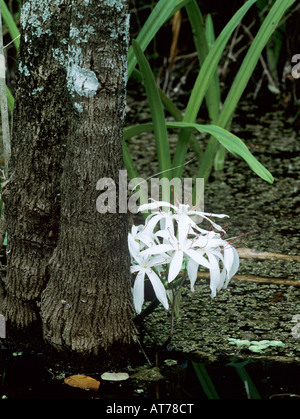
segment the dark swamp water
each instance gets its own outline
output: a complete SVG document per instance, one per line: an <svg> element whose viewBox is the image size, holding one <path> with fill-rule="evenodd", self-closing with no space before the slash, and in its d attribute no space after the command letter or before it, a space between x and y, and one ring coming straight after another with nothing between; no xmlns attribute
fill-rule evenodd
<svg viewBox="0 0 300 419"><path fill-rule="evenodd" d="M299 225L299 174L300 166L298 133L288 122L284 111L269 112L261 116L241 105L237 121L233 123L232 131L243 139L252 152L271 172L275 178L274 184L270 185L255 176L243 161L228 154L223 172L214 172L205 191L205 208L206 212L225 213L230 216L227 222L228 237L248 233L237 247L258 252L269 252L260 255L241 257L239 271L226 290L221 291L215 299L211 299L206 276L201 274L192 295L187 287L184 292L180 316L172 340L164 349L160 349L168 336L170 321L168 313L159 308L149 316L141 329L140 342L151 365L141 352L141 362L126 369L130 379L121 382L103 381L100 377L103 371L73 371L72 373L48 367L42 354L16 353L4 350L0 351L0 398L5 399L87 399L114 400L131 399L137 401L152 399L158 400L257 399L300 399L300 330L295 316L300 315L300 298L299 265L300 258ZM155 153L154 142L148 135L139 137L139 144L132 142L134 156L140 163L143 176L150 176L157 172L154 162L150 170L148 162L152 160ZM65 376L73 374L87 374L102 381L98 391L89 391L70 387L64 383ZM282 342L283 346L269 346L257 353L250 351L248 345L232 345L229 339L235 338L251 342L265 340ZM195 165L187 165L184 176L193 177L198 169Z"/></svg>

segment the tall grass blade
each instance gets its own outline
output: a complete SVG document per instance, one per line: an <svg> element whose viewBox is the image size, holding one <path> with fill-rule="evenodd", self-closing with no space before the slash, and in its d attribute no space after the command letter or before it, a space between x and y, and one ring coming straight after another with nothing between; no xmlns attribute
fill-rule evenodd
<svg viewBox="0 0 300 419"><path fill-rule="evenodd" d="M246 370L245 367L240 366L238 367L236 366L235 368L239 376L246 387L246 391L249 399L261 399L261 397L253 381Z"/></svg>
<svg viewBox="0 0 300 419"><path fill-rule="evenodd" d="M8 28L8 30L14 43L16 49L18 50L20 43L20 33L12 15L11 14L4 0L0 0L1 6L1 12L3 19L3 20L6 24Z"/></svg>
<svg viewBox="0 0 300 419"><path fill-rule="evenodd" d="M155 79L149 64L137 41L134 39L132 44L142 75L147 97L153 123L159 169L162 173L161 177L171 179L172 175L171 170L171 161L167 130L165 121L165 117L163 108L158 89L156 85ZM167 186L163 186L163 196L167 197L169 194L169 188L167 184Z"/></svg>
<svg viewBox="0 0 300 419"><path fill-rule="evenodd" d="M206 17L205 26L201 12L195 0L192 0L186 7L186 9L193 33L194 41L200 65L200 69L204 63L209 51L212 47L215 41L215 37L213 23L211 16L209 13ZM205 96L206 105L210 119L210 122L213 123L217 120L221 106L221 96L218 72L216 67L215 73L207 90ZM222 169L225 155L225 148L220 144L215 160L215 169ZM194 151L194 147L191 142L192 137L189 137L189 144Z"/></svg>
<svg viewBox="0 0 300 419"><path fill-rule="evenodd" d="M262 52L270 37L276 28L282 17L295 1L296 0L281 1L283 0L277 0L274 4L261 26L245 57L241 66L236 76L224 103L216 124L221 127L227 127L227 126L231 119L235 109L245 89ZM207 180L209 176L212 167L214 156L218 146L218 143L215 138L211 137L207 146L202 160L202 164L198 173L198 176Z"/></svg>
<svg viewBox="0 0 300 419"><path fill-rule="evenodd" d="M209 115L212 123L217 119L220 110L221 104L221 99L220 84L218 72L218 68L216 68L213 76L212 81L207 91L206 96L206 101L208 108ZM209 50L211 49L215 41L215 36L213 23L212 18L209 13L206 17L205 33Z"/></svg>
<svg viewBox="0 0 300 419"><path fill-rule="evenodd" d="M7 86L6 87L7 103L9 111L12 112L14 107L14 98L11 92Z"/></svg>
<svg viewBox="0 0 300 419"><path fill-rule="evenodd" d="M163 105L165 108L173 118L177 121L182 121L183 119L183 115L181 111L173 101L158 87L159 94ZM191 148L193 151L195 156L198 160L200 163L203 152L203 151L197 140L194 136L195 135L191 135L190 140L190 144ZM136 80L141 81L142 81L142 76L138 70L134 69L132 75Z"/></svg>
<svg viewBox="0 0 300 419"><path fill-rule="evenodd" d="M222 145L230 152L241 157L257 175L267 182L272 183L275 181L271 173L255 158L241 139L228 131L218 126L212 125L205 125L180 122L166 122L167 127L173 127L186 128L190 129L193 128L201 132L205 132L210 134Z"/></svg>
<svg viewBox="0 0 300 419"><path fill-rule="evenodd" d="M154 76L150 67L150 66L137 41L133 40L133 46L142 75L153 123L159 167L160 171L171 169L171 162L167 131L165 121L165 117L162 104Z"/></svg>
<svg viewBox="0 0 300 419"><path fill-rule="evenodd" d="M11 151L10 137L9 120L7 100L6 87L6 73L5 58L3 48L3 39L2 32L3 34L2 25L2 17L1 13L2 9L2 3L0 3L0 101L1 111L2 133L3 148L4 160L4 168L5 178L8 179L8 164L10 159Z"/></svg>
<svg viewBox="0 0 300 419"><path fill-rule="evenodd" d="M248 0L237 12L221 32L208 54L201 68L192 91L184 116L184 122L195 122L204 97L214 75L220 58L227 43L234 30L252 5L254 4L256 0ZM180 133L178 142L173 161L173 167L181 167L186 156L187 150L189 144L190 132L185 130ZM181 177L182 172L182 168L180 168L175 171L174 177Z"/></svg>
<svg viewBox="0 0 300 419"><path fill-rule="evenodd" d="M122 145L123 151L123 158L126 170L128 175L131 180L135 180L136 184L132 185L132 189L133 193L137 191L136 188L139 184L139 183L143 182L143 179L139 178L139 176L134 166L131 155L125 142L124 140ZM140 205L148 203L148 194L146 193L144 188L143 187L138 189L138 193L140 198Z"/></svg>
<svg viewBox="0 0 300 419"><path fill-rule="evenodd" d="M208 399L219 399L219 397L214 385L205 367L202 363L194 362L196 361L191 361L192 364L198 379Z"/></svg>
<svg viewBox="0 0 300 419"><path fill-rule="evenodd" d="M178 128L182 129L184 128L192 130L194 129L202 133L207 133L211 135L230 152L242 158L256 174L264 180L270 183L273 183L274 179L271 173L255 158L241 139L228 131L216 125L206 125L191 123L173 121L175 122L166 122L165 124L167 128ZM148 123L125 128L124 133L124 138L127 139L132 136L137 135L143 132L154 130L154 124Z"/></svg>
<svg viewBox="0 0 300 419"><path fill-rule="evenodd" d="M212 94L208 88L207 95L210 94L206 102L208 102L210 107L209 112L213 123L217 120L221 106L221 100L220 83L219 78L218 71L216 68L215 74L212 81L212 87L214 87L213 91L214 95L212 97ZM206 18L206 25L205 30L208 46L210 49L215 41L215 37L213 21L210 13ZM214 160L214 166L215 170L222 170L224 166L225 154L225 147L219 144ZM215 104L215 106L212 105Z"/></svg>
<svg viewBox="0 0 300 419"><path fill-rule="evenodd" d="M137 37L136 40L140 46L140 47L143 52L152 40L158 31L163 25L175 12L181 8L191 0L171 0L159 0L159 1L154 8ZM137 60L132 45L128 52L128 79L131 75L133 70L137 64Z"/></svg>
<svg viewBox="0 0 300 419"><path fill-rule="evenodd" d="M187 12L193 35L195 47L197 52L200 68L204 63L209 51L215 40L212 31L213 31L211 19L210 20L208 14L206 18L206 28L204 24L203 17L196 1L193 0L185 6ZM212 79L206 92L205 97L206 104L211 123L214 123L218 116L221 103L220 102L220 89L217 68L216 68L214 77ZM192 134L189 139L189 143L199 162L201 162L201 158L204 153L199 153L194 136ZM175 118L178 121L183 120Z"/></svg>
<svg viewBox="0 0 300 419"><path fill-rule="evenodd" d="M233 361L229 363L226 365L234 367L245 387L247 395L249 399L261 399L261 397L253 381L247 371L245 367L249 362L250 361L245 361L239 362Z"/></svg>

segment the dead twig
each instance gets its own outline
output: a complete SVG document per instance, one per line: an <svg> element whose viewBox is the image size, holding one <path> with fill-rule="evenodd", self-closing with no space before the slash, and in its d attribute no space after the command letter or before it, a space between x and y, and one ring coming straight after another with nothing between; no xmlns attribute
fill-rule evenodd
<svg viewBox="0 0 300 419"><path fill-rule="evenodd" d="M249 259L270 260L282 260L289 261L291 260L300 261L300 256L296 255L291 255L281 254L270 252L264 252L256 251L252 249L248 248L239 248L237 249L236 249L238 253L240 258Z"/></svg>
<svg viewBox="0 0 300 419"><path fill-rule="evenodd" d="M300 287L300 281L282 278L267 277L263 277L255 275L235 275L232 279L232 280L243 281L259 283L270 284L276 284L289 286ZM200 279L208 279L210 278L210 274L205 272L199 272L197 276Z"/></svg>

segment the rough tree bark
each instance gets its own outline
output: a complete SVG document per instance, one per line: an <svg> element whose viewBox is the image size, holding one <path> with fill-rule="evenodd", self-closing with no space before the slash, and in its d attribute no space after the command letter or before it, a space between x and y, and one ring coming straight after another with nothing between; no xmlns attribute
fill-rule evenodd
<svg viewBox="0 0 300 419"><path fill-rule="evenodd" d="M34 333L40 335L57 352L74 355L82 361L101 356L101 363L107 366L114 364L119 354L125 354L135 335L127 242L128 224L127 215L118 212L101 214L96 209L97 192L96 185L99 178L110 177L118 185L119 169L123 168L122 155L122 134L125 110L127 52L129 23L125 0L96 0L48 1L26 0L22 9L22 31L18 89L14 122L11 175L4 194L9 239L6 295L2 310L9 324L8 331L38 326Z"/></svg>
<svg viewBox="0 0 300 419"><path fill-rule="evenodd" d="M66 10L60 10L59 5L55 4L50 8L49 1L46 9L50 18L42 25L42 9L37 2L25 1L23 5L21 20L22 37L19 54L19 63L12 138L12 154L9 169L9 180L3 187L3 199L5 203L5 216L8 230L6 295L2 308L8 324L13 324L17 330L27 328L27 335L33 336L28 331L29 326L41 328L36 303L45 284L45 268L53 252L57 241L59 214L60 179L62 171L62 162L65 151L64 144L67 131L67 109L68 97L65 83L66 71L53 56L51 52L69 33L66 17ZM35 330L34 335L39 333Z"/></svg>
<svg viewBox="0 0 300 419"><path fill-rule="evenodd" d="M122 134L124 115L127 58L128 26L127 14L124 5L121 1L93 1L87 6L81 1L77 1L71 12L71 25L72 31L69 43L68 85L73 106L70 119L65 160L61 186L61 206L60 229L58 243L47 269L49 281L42 295L41 307L45 339L56 348L66 347L78 352L98 354L99 348L106 350L114 344L130 343L133 334L132 323L132 311L130 291L129 260L127 245L127 214L111 213L101 214L96 211L96 201L99 193L96 189L97 180L106 177L111 178L118 184L119 169L122 168Z"/></svg>

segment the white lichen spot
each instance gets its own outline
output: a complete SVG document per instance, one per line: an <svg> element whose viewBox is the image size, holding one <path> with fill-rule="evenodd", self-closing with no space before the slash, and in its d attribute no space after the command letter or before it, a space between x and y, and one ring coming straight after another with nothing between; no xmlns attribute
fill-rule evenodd
<svg viewBox="0 0 300 419"><path fill-rule="evenodd" d="M42 87L39 87L35 89L32 90L31 95L33 96L38 93L44 90L44 86L40 86Z"/></svg>
<svg viewBox="0 0 300 419"><path fill-rule="evenodd" d="M67 70L68 70L69 75L70 73L69 69L73 66L72 65L76 64L80 66L83 66L83 61L82 56L83 56L81 47L77 46L73 46L69 44L68 47L66 62L68 62L66 66Z"/></svg>
<svg viewBox="0 0 300 419"><path fill-rule="evenodd" d="M27 66L26 65L22 65L22 63L20 60L18 67L19 72L25 75L26 76L30 76L30 72Z"/></svg>
<svg viewBox="0 0 300 419"><path fill-rule="evenodd" d="M96 94L99 84L99 82L94 72L86 69L82 68L75 64L71 68L71 72L69 81L72 83L71 89L75 91L80 96L92 97Z"/></svg>
<svg viewBox="0 0 300 419"><path fill-rule="evenodd" d="M74 105L75 109L80 113L83 112L83 108L81 103L79 103L75 102Z"/></svg>
<svg viewBox="0 0 300 419"><path fill-rule="evenodd" d="M51 19L60 3L60 0L45 0L41 2L40 0L32 0L23 4L21 11L20 19L21 27L24 31L28 29L31 30L33 35L39 37L45 34L52 35L51 29L47 28L46 22Z"/></svg>
<svg viewBox="0 0 300 419"><path fill-rule="evenodd" d="M70 38L77 38L79 36L80 32L80 30L79 29L75 27L71 24L70 26L70 30L69 32Z"/></svg>
<svg viewBox="0 0 300 419"><path fill-rule="evenodd" d="M124 3L123 0L104 0L103 3L104 6L109 6L107 7L115 8L118 12L122 11L124 7Z"/></svg>
<svg viewBox="0 0 300 419"><path fill-rule="evenodd" d="M60 65L66 69L67 77L67 87L70 95L74 98L76 94L80 96L84 96L90 98L96 94L99 84L96 74L93 71L86 69L83 60L84 55L82 51L82 45L88 43L90 35L96 35L96 30L92 25L86 24L77 27L71 24L69 34L69 40L62 39L60 43L64 45L68 42L67 51L62 48L64 47L52 49L52 57L58 61ZM78 112L82 112L83 108L82 103L74 101L74 106ZM90 1L85 0L81 1L84 5L88 5Z"/></svg>
<svg viewBox="0 0 300 419"><path fill-rule="evenodd" d="M70 33L70 38L76 39L76 43L78 44L83 43L87 43L89 38L89 35L93 35L96 33L94 28L93 27L93 26L85 24L80 27L80 29L77 28L72 25L70 26L70 30L69 35Z"/></svg>
<svg viewBox="0 0 300 419"><path fill-rule="evenodd" d="M52 48L52 55L55 60L58 61L59 64L63 66L65 65L65 56L62 50L58 48Z"/></svg>

